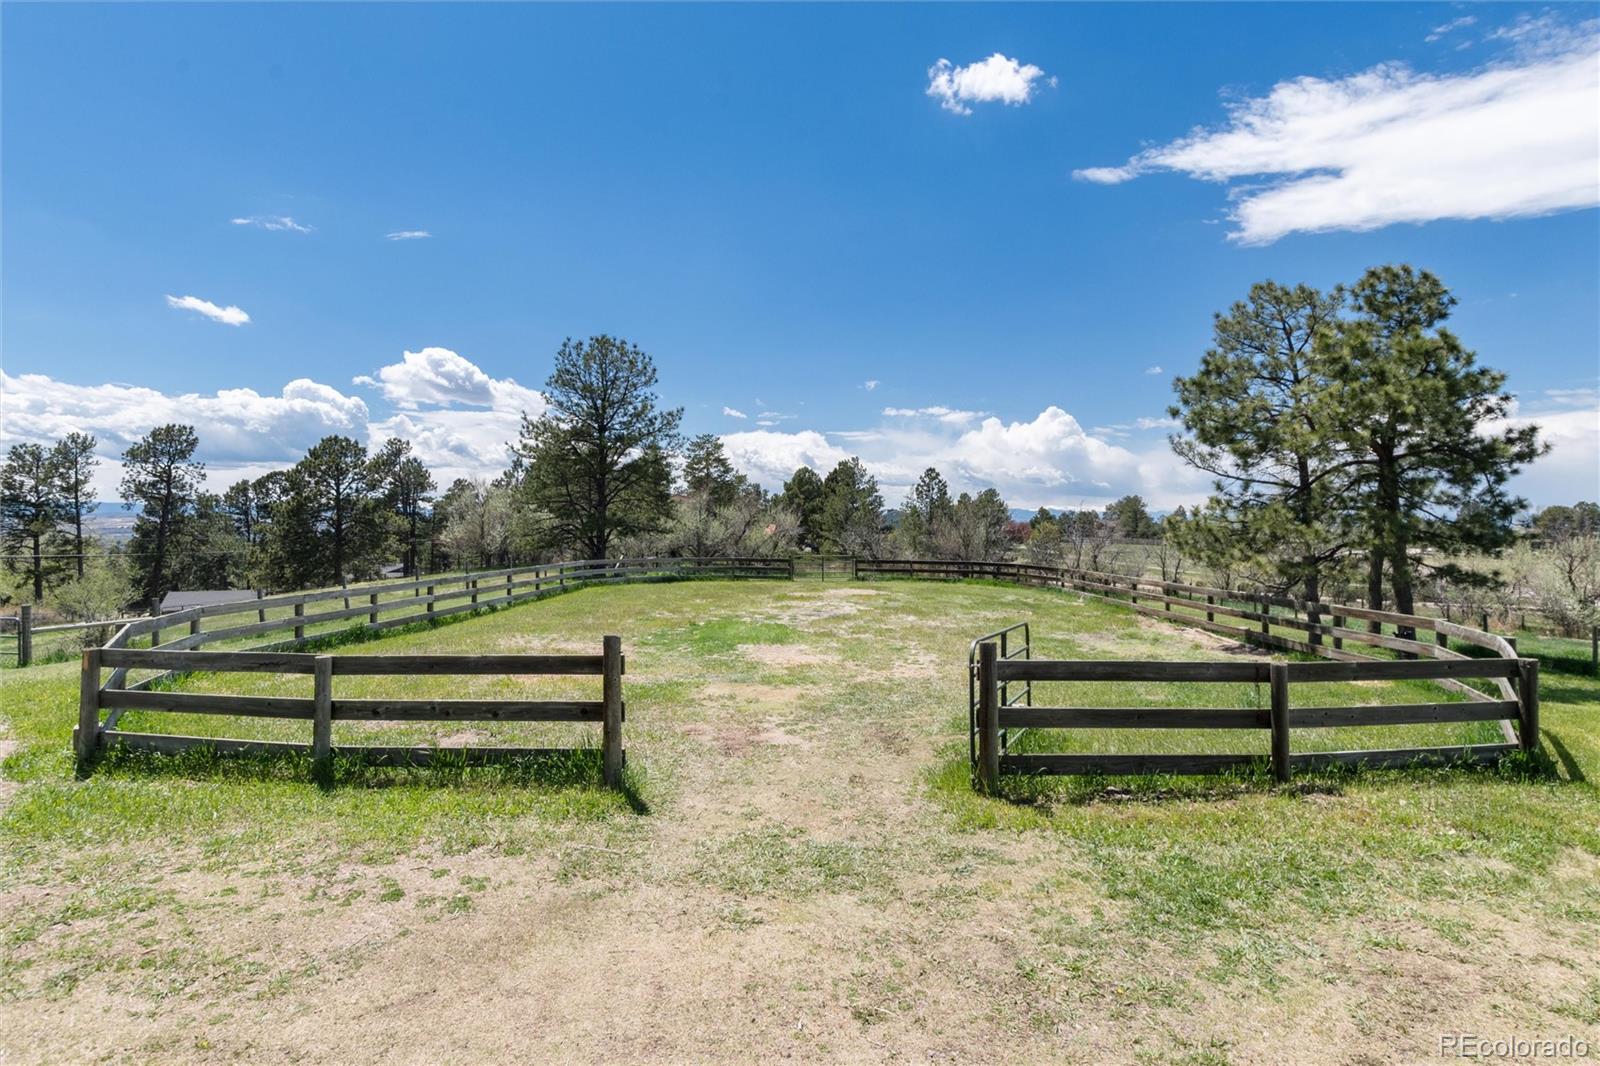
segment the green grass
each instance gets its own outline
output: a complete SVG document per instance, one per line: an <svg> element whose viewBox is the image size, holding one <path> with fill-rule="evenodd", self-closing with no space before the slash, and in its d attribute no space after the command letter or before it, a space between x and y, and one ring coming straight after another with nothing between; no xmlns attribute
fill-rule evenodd
<svg viewBox="0 0 1600 1066"><path fill-rule="evenodd" d="M972 583L702 582L604 587L373 640L330 631L321 645L353 654L596 651L603 633L624 635L628 789L600 788L593 726L470 723L472 743L576 746L572 756L492 767L377 768L344 759L321 781L304 758L108 754L81 776L67 747L78 691L71 663L8 672L2 680L9 792L0 821L0 1029L44 1035L38 1057L75 1060L107 1051L75 1016L108 996L153 1027L125 1045L134 1059L192 1058L203 1040L222 1058L260 1056L235 1030L314 1009L333 1027L358 1021L326 1006L328 979L380 984L417 949L454 959L444 935L466 932L514 957L572 950L573 978L638 957L671 970L617 973L622 986L651 985L666 1011L692 1011L695 981L660 980L687 966L734 1001L656 1057L733 1059L799 1039L786 1003L810 1020L838 1011L838 1024L800 1049L814 1057L870 1057L878 1044L1003 1045L1002 1061L1058 1058L1062 1032L1116 1030L1133 1043L1089 1046L1083 1057L1158 1062L1261 1062L1260 1026L1314 1027L1326 997L1360 992L1366 1025L1343 1050L1376 1061L1425 1057L1425 1037L1370 1012L1402 995L1418 1016L1491 1018L1520 1033L1598 1024L1592 960L1600 955L1600 680L1553 669L1542 676L1544 761L1510 760L1499 768L1299 774L1285 786L1258 772L1219 778L1008 778L999 798L973 792L966 757L966 643L975 635L1029 619L1037 657L1214 660L1234 654L1122 609L1061 592ZM338 696L594 698L597 678L338 677ZM1266 751L1266 731L1030 731L1019 743L1029 751ZM1256 685L1103 685L1036 685L1036 705L1257 707L1267 698ZM1295 751L1496 740L1492 724L1294 732ZM155 732L307 740L309 723L130 711L121 725ZM1294 686L1296 704L1402 703L1448 698L1423 683ZM435 743L465 731L452 723L338 724L335 743ZM308 677L210 674L181 678L184 691L310 695ZM758 945L781 958L740 969ZM507 1040L494 1018L473 1025Z"/></svg>

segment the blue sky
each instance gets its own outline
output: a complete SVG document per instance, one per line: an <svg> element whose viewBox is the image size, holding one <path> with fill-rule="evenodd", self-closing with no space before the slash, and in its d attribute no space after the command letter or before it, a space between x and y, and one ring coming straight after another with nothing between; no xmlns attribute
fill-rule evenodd
<svg viewBox="0 0 1600 1066"><path fill-rule="evenodd" d="M863 454L891 500L931 461L963 488L995 482L1017 506L1094 504L1133 491L1166 506L1204 496L1205 485L1170 458L1162 422L1172 375L1192 371L1207 343L1211 316L1263 278L1332 286L1375 264L1402 260L1436 271L1462 300L1453 325L1487 362L1508 371L1521 416L1544 420L1558 449L1520 484L1539 503L1600 493L1600 159L1594 6L1413 5L817 6L5 6L3 10L3 258L5 441L96 431L109 458L155 421L194 420L217 482L291 462L324 432L409 436L444 476L493 474L562 337L610 331L656 356L665 400L686 407L686 429L724 434L734 458L770 486L796 466Z"/></svg>

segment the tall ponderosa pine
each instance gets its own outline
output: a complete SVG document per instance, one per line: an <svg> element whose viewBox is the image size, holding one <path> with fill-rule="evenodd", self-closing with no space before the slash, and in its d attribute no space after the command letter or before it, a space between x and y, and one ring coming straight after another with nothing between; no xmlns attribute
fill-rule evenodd
<svg viewBox="0 0 1600 1066"><path fill-rule="evenodd" d="M51 569L44 548L66 513L53 454L38 444L25 443L11 446L0 470L0 541L9 557L26 557L26 566L11 566L29 572L35 602L43 599L47 569Z"/></svg>
<svg viewBox="0 0 1600 1066"><path fill-rule="evenodd" d="M625 341L600 334L585 341L565 341L556 355L555 366L542 391L550 407L539 419L524 418L517 450L526 470L522 481L525 503L537 517L542 536L551 547L574 550L588 558L605 559L617 537L663 529L671 514L671 470L668 456L678 449L682 409L662 410L655 392L657 373L651 356Z"/></svg>
<svg viewBox="0 0 1600 1066"><path fill-rule="evenodd" d="M1499 552L1513 537L1512 518L1526 503L1506 492L1506 484L1519 468L1544 453L1535 425L1488 429L1511 413L1512 397L1504 391L1505 374L1482 366L1453 333L1442 326L1456 300L1434 275L1404 265L1370 269L1352 289L1355 316L1339 323L1325 345L1326 371L1331 382L1320 408L1349 468L1347 495L1369 552L1369 600L1381 607L1383 565L1387 565L1398 612L1413 613L1416 557L1423 553Z"/></svg>
<svg viewBox="0 0 1600 1066"><path fill-rule="evenodd" d="M310 493L318 532L326 545L327 579L333 584L341 584L351 577L365 577L375 562L375 554L381 549L382 529L373 494L372 471L366 449L354 439L333 435L324 438L311 448L296 467Z"/></svg>
<svg viewBox="0 0 1600 1066"><path fill-rule="evenodd" d="M138 508L130 547L134 584L146 605L155 606L170 587L170 558L180 526L192 508L204 473L204 464L193 459L199 443L193 426L168 424L156 427L123 453L124 474L119 489L127 507Z"/></svg>
<svg viewBox="0 0 1600 1066"><path fill-rule="evenodd" d="M1330 380L1316 340L1335 325L1345 295L1339 288L1327 294L1305 285L1290 288L1268 281L1253 285L1247 298L1214 319L1212 347L1205 353L1197 374L1174 381L1179 403L1171 409L1190 435L1173 439L1173 448L1189 464L1215 477L1213 499L1203 518L1185 527L1193 545L1215 566L1254 557L1272 559L1283 587L1302 585L1307 600L1320 600L1322 569L1348 547L1342 524L1344 458L1323 411ZM1212 529L1220 519L1225 529Z"/></svg>
<svg viewBox="0 0 1600 1066"><path fill-rule="evenodd" d="M406 576L416 576L419 570L419 549L426 517L424 509L436 487L432 476L420 459L413 455L410 442L399 438L390 438L372 459L373 482L379 486L385 507L395 518L399 526L399 537L402 541L401 558Z"/></svg>
<svg viewBox="0 0 1600 1066"><path fill-rule="evenodd" d="M92 486L92 478L99 461L95 454L97 443L95 436L74 431L58 442L52 449L51 461L55 468L63 510L63 522L70 526L77 576L81 579L85 572L84 544L84 513L96 503L97 495Z"/></svg>

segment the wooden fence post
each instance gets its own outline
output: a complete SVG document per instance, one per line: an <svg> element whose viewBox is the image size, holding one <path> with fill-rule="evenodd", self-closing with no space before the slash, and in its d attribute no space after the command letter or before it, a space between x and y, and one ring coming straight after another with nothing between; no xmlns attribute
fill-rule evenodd
<svg viewBox="0 0 1600 1066"><path fill-rule="evenodd" d="M622 736L623 714L622 685L623 661L620 636L608 635L603 637L603 721L602 750L604 783L609 787L620 787L624 761Z"/></svg>
<svg viewBox="0 0 1600 1066"><path fill-rule="evenodd" d="M371 593L369 597L369 606L372 608L369 614L369 625L377 625L379 620L379 614L376 608L379 601L379 595L376 593Z"/></svg>
<svg viewBox="0 0 1600 1066"><path fill-rule="evenodd" d="M264 623L266 620L266 613L264 608L258 608L257 613L258 619L258 623ZM265 596L265 589L258 589L256 592L256 599L261 601Z"/></svg>
<svg viewBox="0 0 1600 1066"><path fill-rule="evenodd" d="M1592 665L1597 674L1600 674L1600 626L1594 626L1591 631L1591 657Z"/></svg>
<svg viewBox="0 0 1600 1066"><path fill-rule="evenodd" d="M999 781L999 690L997 674L998 647L992 640L979 644L979 701L978 774L980 789L992 795L997 792Z"/></svg>
<svg viewBox="0 0 1600 1066"><path fill-rule="evenodd" d="M1523 751L1530 752L1536 750L1539 744L1538 734L1539 726L1539 705L1538 686L1539 660L1535 658L1518 659L1518 694L1520 698L1519 739Z"/></svg>
<svg viewBox="0 0 1600 1066"><path fill-rule="evenodd" d="M431 618L435 612L434 596L436 585L429 584L426 588L427 596L428 600L425 613Z"/></svg>
<svg viewBox="0 0 1600 1066"><path fill-rule="evenodd" d="M150 644L151 648L158 647L162 642L162 629L159 625L151 630ZM154 618L159 619L162 615L159 605L153 608L151 613Z"/></svg>
<svg viewBox="0 0 1600 1066"><path fill-rule="evenodd" d="M471 588L470 604L475 605L478 603L478 582L476 578L467 580L465 587Z"/></svg>
<svg viewBox="0 0 1600 1066"><path fill-rule="evenodd" d="M343 598L343 609L347 611L350 609L350 599L347 593ZM341 590L348 591L348 587L347 582L341 580Z"/></svg>
<svg viewBox="0 0 1600 1066"><path fill-rule="evenodd" d="M1214 606L1214 596L1211 594L1206 594L1205 601L1208 606ZM1208 610L1206 613L1206 618L1207 622L1214 622L1214 612Z"/></svg>
<svg viewBox="0 0 1600 1066"><path fill-rule="evenodd" d="M305 612L304 607L304 601L293 604L293 615L297 618L303 618ZM294 639L297 641L303 640L305 631L303 624L297 624L293 630Z"/></svg>
<svg viewBox="0 0 1600 1066"><path fill-rule="evenodd" d="M30 665L32 658L32 605L28 604L19 605L18 623L17 666L22 667Z"/></svg>
<svg viewBox="0 0 1600 1066"><path fill-rule="evenodd" d="M1320 647L1323 643L1323 635L1320 629L1321 621L1320 612L1312 602L1307 601L1305 605L1306 620L1310 629L1310 644Z"/></svg>
<svg viewBox="0 0 1600 1066"><path fill-rule="evenodd" d="M1260 597L1261 627L1262 634L1270 634L1270 604L1267 597L1264 595Z"/></svg>
<svg viewBox="0 0 1600 1066"><path fill-rule="evenodd" d="M1274 777L1278 782L1287 782L1290 777L1290 732L1288 663L1272 662L1269 666L1271 705L1270 719L1271 733L1271 764Z"/></svg>
<svg viewBox="0 0 1600 1066"><path fill-rule="evenodd" d="M100 697L101 650L97 647L83 650L81 661L79 719L76 740L76 753L79 759L88 759L98 746L100 725L99 717Z"/></svg>
<svg viewBox="0 0 1600 1066"><path fill-rule="evenodd" d="M1342 616L1338 614L1332 614L1330 617L1332 626L1336 628L1344 628L1344 620ZM1337 651L1343 648L1343 638L1337 635L1333 636L1333 646Z"/></svg>
<svg viewBox="0 0 1600 1066"><path fill-rule="evenodd" d="M201 630L201 622L199 617L194 617L189 624L189 636L196 636L200 634Z"/></svg>
<svg viewBox="0 0 1600 1066"><path fill-rule="evenodd" d="M319 768L326 768L331 760L331 718L333 657L329 655L318 655L314 662L314 705L312 747L313 762Z"/></svg>

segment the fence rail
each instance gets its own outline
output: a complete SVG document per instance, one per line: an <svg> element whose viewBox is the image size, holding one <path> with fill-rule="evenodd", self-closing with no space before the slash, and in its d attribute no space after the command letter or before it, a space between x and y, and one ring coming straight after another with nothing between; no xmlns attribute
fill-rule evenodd
<svg viewBox="0 0 1600 1066"><path fill-rule="evenodd" d="M436 759L440 749L428 747L332 746L331 733L335 721L467 721L595 723L601 726L601 760L606 785L620 785L625 758L621 732L625 714L621 684L625 664L619 636L605 636L599 655L404 655L370 656L95 648L83 652L78 723L73 736L75 752L85 761L106 746L173 753L204 745L226 752L308 752L319 766L328 766L334 754L356 755L375 763L424 765ZM349 699L335 696L333 680L336 676L417 675L600 675L601 695L596 700ZM261 741L133 732L116 728L116 715L127 709L310 721L312 728L310 743ZM119 687L127 669L143 667L175 672L263 672L313 675L312 697L274 697L164 691ZM471 764L547 754L571 749L496 747L454 749L451 754ZM112 681L102 687L101 676L105 668L113 668ZM114 714L102 722L101 711L110 709Z"/></svg>
<svg viewBox="0 0 1600 1066"><path fill-rule="evenodd" d="M998 640L981 638L977 644L978 740L973 763L976 781L986 791L996 791L1002 774L1202 774L1236 772L1261 764L1261 756L1246 754L1015 754L1007 751L1001 737L1006 729L1157 729L1270 730L1269 764L1276 779L1287 782L1293 770L1342 765L1384 767L1493 761L1518 748L1531 751L1538 745L1538 660L1498 658L1420 661L1197 663L1004 659ZM1269 708L1136 708L1008 706L1003 694L1006 683L1019 682L1106 682L1268 683L1271 695ZM1506 720L1517 720L1516 734L1506 743L1420 748L1291 754L1291 728L1331 728ZM1292 707L1291 694L1294 683L1341 681L1420 679L1443 682L1462 678L1516 681L1514 699L1375 706Z"/></svg>

